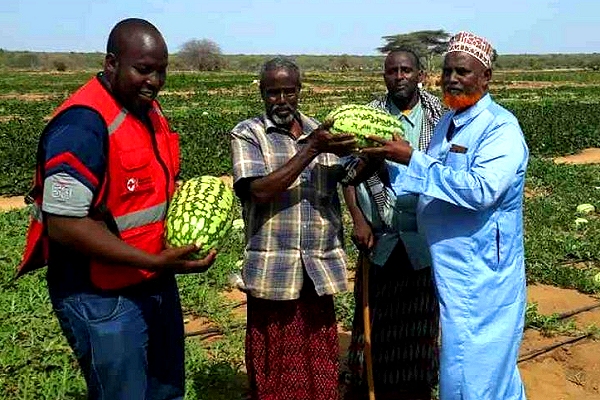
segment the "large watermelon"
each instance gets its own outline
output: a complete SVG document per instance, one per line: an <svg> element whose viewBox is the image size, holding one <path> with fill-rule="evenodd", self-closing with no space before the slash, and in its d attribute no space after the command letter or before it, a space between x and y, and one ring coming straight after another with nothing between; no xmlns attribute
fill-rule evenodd
<svg viewBox="0 0 600 400"><path fill-rule="evenodd" d="M234 215L234 194L231 188L220 179L212 176L200 176L188 180L181 185L175 193L167 211L166 222L166 241L168 245L176 247L194 243L202 246L200 250L191 257L197 259L205 257L212 248L218 249L231 229Z"/></svg>
<svg viewBox="0 0 600 400"><path fill-rule="evenodd" d="M392 139L392 133L397 133L403 137L403 128L398 118L381 109L365 105L353 104L347 104L339 107L330 112L326 117L324 121L333 121L333 126L329 129L333 133L347 133L354 134L356 138L358 147L365 147L377 145L367 140L365 136L374 135L390 140Z"/></svg>

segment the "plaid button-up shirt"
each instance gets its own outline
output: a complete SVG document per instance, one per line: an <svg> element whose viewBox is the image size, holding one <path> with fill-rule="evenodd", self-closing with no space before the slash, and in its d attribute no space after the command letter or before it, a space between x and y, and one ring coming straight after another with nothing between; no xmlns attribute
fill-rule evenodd
<svg viewBox="0 0 600 400"><path fill-rule="evenodd" d="M254 203L247 197L242 199L246 236L246 241L243 277L246 288L252 296L273 300L289 300L298 298L303 285L303 267L312 280L319 295L336 293L347 289L346 256L342 246L343 240L341 210L337 189L339 180L344 177L346 172L339 158L333 154L322 153L313 160L288 189L271 202L263 204ZM241 122L231 131L231 142L234 178L234 184L245 178L263 177L283 166L306 145L304 140L319 125L315 120L300 114L303 133L297 140L289 131L279 128L265 115Z"/></svg>

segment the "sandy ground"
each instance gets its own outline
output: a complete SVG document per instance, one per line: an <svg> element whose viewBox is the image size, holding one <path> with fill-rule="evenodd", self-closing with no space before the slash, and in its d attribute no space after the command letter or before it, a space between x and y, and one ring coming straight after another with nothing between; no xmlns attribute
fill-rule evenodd
<svg viewBox="0 0 600 400"><path fill-rule="evenodd" d="M585 400L600 399L600 341L585 339L570 345L566 345L519 364L529 400L578 399ZM576 291L543 285L533 285L528 288L528 301L537 303L539 312L543 314L562 313L582 308L600 303L598 298L582 294ZM560 337L545 338L538 332L534 330L527 330L521 348L521 355L535 349L539 349L568 338ZM600 327L600 307L590 311L577 314L571 318L579 328L586 328L593 324Z"/></svg>
<svg viewBox="0 0 600 400"><path fill-rule="evenodd" d="M3 211L8 211L16 208L20 208L25 207L24 198L23 196L19 196L3 197L0 196L0 212Z"/></svg>
<svg viewBox="0 0 600 400"><path fill-rule="evenodd" d="M600 400L600 342L589 339L584 339L575 343L561 346L525 361L518 362L529 400ZM600 303L600 299L571 290L545 285L529 285L528 290L528 301L537 303L539 312L543 314L563 313ZM520 353L521 357L570 338L565 336L546 337L536 330L530 329L525 332ZM208 319L186 316L185 332L199 338L204 338L198 335L199 331L206 332L215 327ZM572 317L578 327L583 328L594 324L600 327L600 307L590 311L580 313ZM236 290L223 293L225 297L233 304L237 305L233 312L243 320L245 313L245 294ZM340 343L340 360L343 364L350 343L351 333L340 328L338 335ZM210 341L218 339L219 335L209 336L206 340Z"/></svg>
<svg viewBox="0 0 600 400"><path fill-rule="evenodd" d="M558 157L554 159L554 162L558 164L596 164L600 163L600 148L589 148L584 150L577 154L572 155L563 157Z"/></svg>

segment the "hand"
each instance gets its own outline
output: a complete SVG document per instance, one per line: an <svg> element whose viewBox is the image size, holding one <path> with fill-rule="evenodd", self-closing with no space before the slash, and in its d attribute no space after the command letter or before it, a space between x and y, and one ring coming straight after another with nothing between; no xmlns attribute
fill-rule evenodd
<svg viewBox="0 0 600 400"><path fill-rule="evenodd" d="M355 137L351 134L331 134L329 130L334 122L326 121L312 132L308 137L308 144L317 154L324 153L332 153L341 157L349 154L356 150L357 146Z"/></svg>
<svg viewBox="0 0 600 400"><path fill-rule="evenodd" d="M351 238L353 242L359 250L366 251L364 250L369 250L373 247L375 242L373 233L371 227L365 222L354 223L353 232Z"/></svg>
<svg viewBox="0 0 600 400"><path fill-rule="evenodd" d="M382 171L386 171L386 165L384 157L369 155L361 152L356 154L357 159L356 163L351 166L351 177L350 175L342 181L343 185L355 186L367 180L377 172L381 175Z"/></svg>
<svg viewBox="0 0 600 400"><path fill-rule="evenodd" d="M392 140L387 140L375 135L367 136L367 139L382 145L375 147L363 148L362 152L370 156L379 157L402 164L407 165L410 161L412 155L413 149L409 142L401 138L398 134L394 133Z"/></svg>
<svg viewBox="0 0 600 400"><path fill-rule="evenodd" d="M183 274L184 273L205 272L215 261L217 252L213 249L211 249L205 258L198 260L190 260L185 258L193 253L198 251L200 247L194 244L184 246L164 249L158 256L159 257L158 262L161 266L169 267L177 273Z"/></svg>

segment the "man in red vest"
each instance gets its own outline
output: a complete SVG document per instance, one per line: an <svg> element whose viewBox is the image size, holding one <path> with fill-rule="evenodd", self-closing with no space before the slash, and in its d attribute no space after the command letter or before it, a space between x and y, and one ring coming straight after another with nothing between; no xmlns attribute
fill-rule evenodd
<svg viewBox="0 0 600 400"><path fill-rule="evenodd" d="M195 245L176 248L164 248L164 220L169 201L175 189L175 178L179 172L179 136L172 131L155 98L165 82L168 56L166 43L156 27L144 20L131 18L118 22L109 35L103 71L83 86L58 108L42 134L39 144L35 186L29 197L34 210L29 229L26 247L18 275L48 265L47 281L52 304L61 326L79 362L87 383L89 399L131 400L154 399L184 399L184 342L182 313L174 273L203 272L213 263L216 254L213 250L202 260L190 261L186 256L198 250Z"/></svg>

